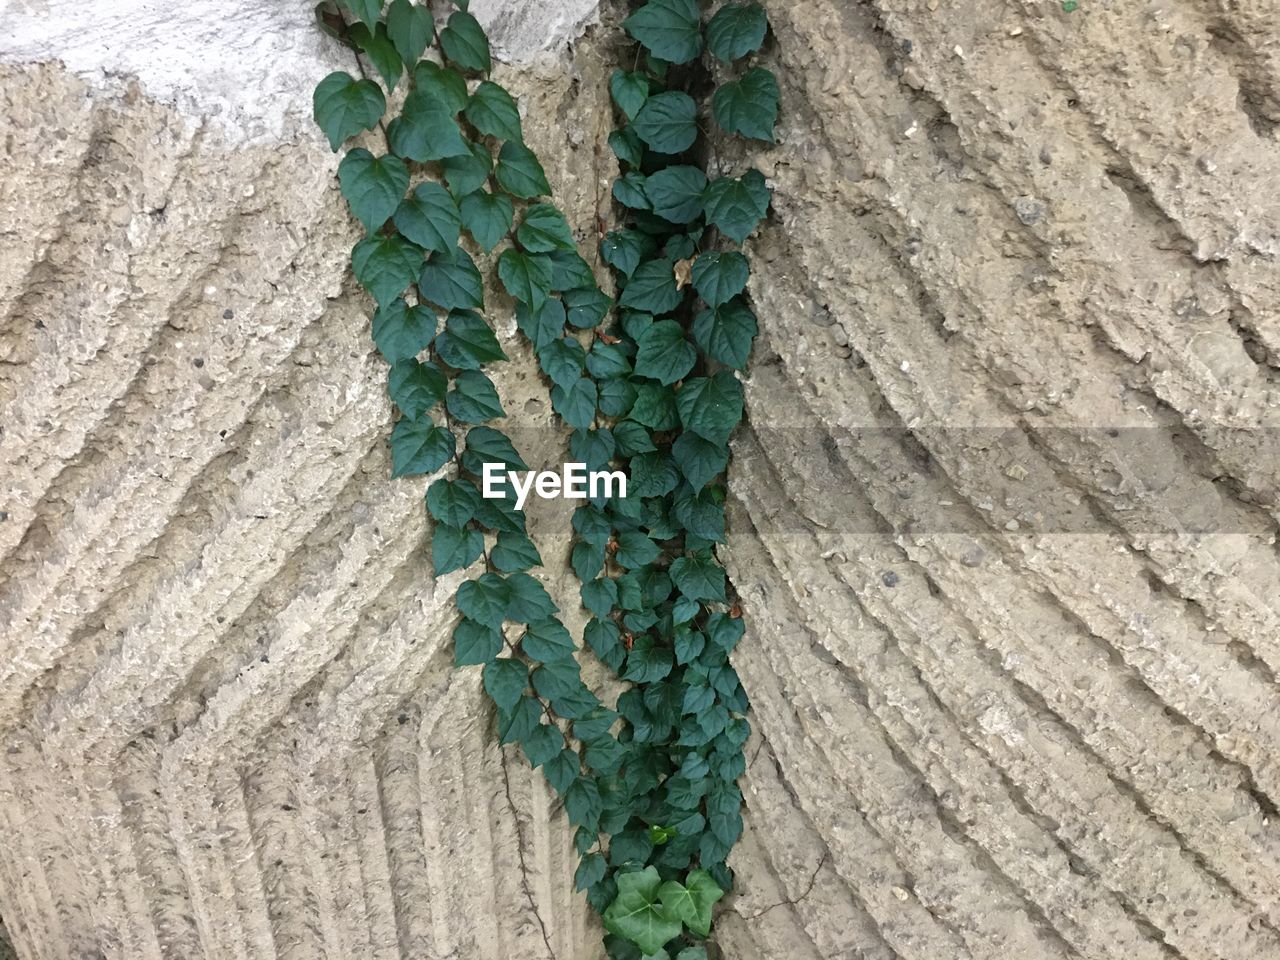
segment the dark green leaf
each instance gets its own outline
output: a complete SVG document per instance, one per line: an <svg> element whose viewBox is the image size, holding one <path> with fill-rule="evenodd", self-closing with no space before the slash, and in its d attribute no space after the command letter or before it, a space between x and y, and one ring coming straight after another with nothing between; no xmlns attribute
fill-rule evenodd
<svg viewBox="0 0 1280 960"><path fill-rule="evenodd" d="M574 248L575 242L570 227L562 214L552 204L539 203L528 207L516 235L518 241L529 253L547 253L559 247Z"/></svg>
<svg viewBox="0 0 1280 960"><path fill-rule="evenodd" d="M612 669L616 671L622 666L625 658L625 649L621 642L618 627L611 620L594 618L588 622L584 632L584 638L595 654Z"/></svg>
<svg viewBox="0 0 1280 960"><path fill-rule="evenodd" d="M498 708L498 724L501 744L505 744L522 741L533 735L541 723L543 711L540 703L536 698L522 695L511 709Z"/></svg>
<svg viewBox="0 0 1280 960"><path fill-rule="evenodd" d="M610 92L613 100L628 120L633 120L649 95L649 81L642 72L630 73L617 69L610 77Z"/></svg>
<svg viewBox="0 0 1280 960"><path fill-rule="evenodd" d="M491 627L463 617L453 632L456 666L485 664L497 657L503 647L503 635Z"/></svg>
<svg viewBox="0 0 1280 960"><path fill-rule="evenodd" d="M392 120L387 129L387 137L393 151L400 156L419 162L424 162L471 155L471 148L462 136L456 120L445 101L434 97L423 88L415 89L407 98L400 116Z"/></svg>
<svg viewBox="0 0 1280 960"><path fill-rule="evenodd" d="M573 639L565 627L557 619L550 618L530 624L521 641L521 648L528 658L544 663L572 657L575 649Z"/></svg>
<svg viewBox="0 0 1280 960"><path fill-rule="evenodd" d="M454 456L456 442L453 434L427 420L412 419L405 417L396 424L391 436L391 442L393 465L392 478L431 473L437 470Z"/></svg>
<svg viewBox="0 0 1280 960"><path fill-rule="evenodd" d="M602 855L598 853L591 853L582 859L575 873L575 890L582 891L597 883L604 877L606 869L606 863Z"/></svg>
<svg viewBox="0 0 1280 960"><path fill-rule="evenodd" d="M540 723L537 727L521 740L522 748L531 766L536 768L558 757L564 746L564 739L559 729L550 724Z"/></svg>
<svg viewBox="0 0 1280 960"><path fill-rule="evenodd" d="M332 149L336 152L344 140L364 130L372 129L383 116L386 106L384 94L377 84L370 80L356 80L347 73L339 71L329 74L315 88L313 99L314 118L329 140Z"/></svg>
<svg viewBox="0 0 1280 960"><path fill-rule="evenodd" d="M759 49L763 43L768 24L764 10L758 3L730 3L720 8L707 24L706 31L707 45L713 55L725 63L729 63Z"/></svg>
<svg viewBox="0 0 1280 960"><path fill-rule="evenodd" d="M723 445L743 415L743 393L741 383L730 371L720 371L710 377L699 377L688 380L677 393L677 408L685 429L715 443Z"/></svg>
<svg viewBox="0 0 1280 960"><path fill-rule="evenodd" d="M484 573L479 578L464 582L458 589L456 600L459 611L466 617L500 631L511 600L511 590L507 581L494 573ZM494 694L494 699L501 706L510 707L515 701L514 694L506 702ZM486 687L493 694L486 670ZM499 668L498 673L512 670L506 666ZM522 676L520 687L521 692L524 685Z"/></svg>
<svg viewBox="0 0 1280 960"><path fill-rule="evenodd" d="M650 0L623 22L623 28L655 56L671 63L681 64L690 62L700 54L703 44L698 3L694 0Z"/></svg>
<svg viewBox="0 0 1280 960"><path fill-rule="evenodd" d="M453 367L462 370L476 370L485 363L507 359L491 329L481 316L469 310L454 310L449 314L444 330L436 339L436 350L441 360Z"/></svg>
<svg viewBox="0 0 1280 960"><path fill-rule="evenodd" d="M696 351L685 337L683 330L677 322L672 320L663 320L655 323L645 331L639 340L635 368L636 374L657 380L663 384L672 384L688 374L696 362ZM641 275L637 270L637 277L624 294L624 300Z"/></svg>
<svg viewBox="0 0 1280 960"><path fill-rule="evenodd" d="M645 311L652 314L662 314L674 310L683 298L677 286L673 262L666 259L654 259L641 264L636 270L624 289L619 302L620 306ZM643 335L637 339L643 341ZM651 326L644 334L651 331Z"/></svg>
<svg viewBox="0 0 1280 960"><path fill-rule="evenodd" d="M631 366L627 354L620 344L609 344L597 339L587 357L587 366L591 376L599 380L625 376L631 372Z"/></svg>
<svg viewBox="0 0 1280 960"><path fill-rule="evenodd" d="M632 420L624 420L615 424L612 431L619 448L619 453L625 456L644 453L652 452L656 449L648 430L642 425Z"/></svg>
<svg viewBox="0 0 1280 960"><path fill-rule="evenodd" d="M349 10L363 21L370 28L377 24L380 16L382 5L382 0L339 0L339 4Z"/></svg>
<svg viewBox="0 0 1280 960"><path fill-rule="evenodd" d="M459 213L453 199L445 189L436 183L424 182L416 187L409 197L401 203L394 216L395 224L400 233L419 246L430 251L448 251L457 245L461 224Z"/></svg>
<svg viewBox="0 0 1280 960"><path fill-rule="evenodd" d="M493 701L501 708L511 710L523 696L528 682L528 671L524 663L511 658L498 658L486 664L483 673L483 685ZM467 581L461 586L465 588L478 582ZM462 588L459 592L459 607L462 602Z"/></svg>
<svg viewBox="0 0 1280 960"><path fill-rule="evenodd" d="M578 777L564 793L565 807L571 823L593 829L598 824L602 808L599 790L595 781L587 777Z"/></svg>
<svg viewBox="0 0 1280 960"><path fill-rule="evenodd" d="M493 166L491 157L486 147L482 144L471 144L464 155L446 158L443 162L444 175L450 189L456 197L465 197L480 189L487 181ZM463 212L465 218L465 206Z"/></svg>
<svg viewBox="0 0 1280 960"><path fill-rule="evenodd" d="M510 595L510 603L507 613L507 618L518 622L531 623L552 617L558 610L557 606L552 602L543 585L527 573L519 572L510 575L506 580Z"/></svg>
<svg viewBox="0 0 1280 960"><path fill-rule="evenodd" d="M455 570L465 569L477 560L484 552L484 536L479 530L469 527L459 528L446 525L440 525L434 530L431 541L434 574L438 577Z"/></svg>
<svg viewBox="0 0 1280 960"><path fill-rule="evenodd" d="M568 337L560 337L546 345L538 351L538 359L542 369L555 385L567 389L580 379L584 368L585 352L578 342Z"/></svg>
<svg viewBox="0 0 1280 960"><path fill-rule="evenodd" d="M631 481L628 488L628 496L639 497L661 496L674 490L680 479L679 474L671 458L663 454L654 452L643 454L632 458L630 466Z"/></svg>
<svg viewBox="0 0 1280 960"><path fill-rule="evenodd" d="M535 155L525 145L508 139L503 145L500 151L495 175L499 184L513 196L525 199L548 195L551 191L544 172Z"/></svg>
<svg viewBox="0 0 1280 960"><path fill-rule="evenodd" d="M749 265L746 257L736 251L710 252L702 254L693 261L692 278L695 289L701 298L712 308L721 306L744 290L749 277Z"/></svg>
<svg viewBox="0 0 1280 960"><path fill-rule="evenodd" d="M423 252L417 246L400 236L379 234L367 237L355 245L352 252L352 262L353 272L357 279L373 296L380 307L387 305L400 295L410 284L422 263Z"/></svg>
<svg viewBox="0 0 1280 960"><path fill-rule="evenodd" d="M424 5L416 5L408 0L392 0L388 10L386 21L387 33L404 63L413 65L420 59L431 39L434 31L433 19L429 9Z"/></svg>
<svg viewBox="0 0 1280 960"><path fill-rule="evenodd" d="M642 164L644 153L644 145L632 127L628 125L625 129L611 131L608 137L608 144L619 161L634 168L639 168Z"/></svg>
<svg viewBox="0 0 1280 960"><path fill-rule="evenodd" d="M579 542L574 545L571 555L571 565L577 577L582 581L587 581L595 577L603 567L605 555L604 548L585 542Z"/></svg>
<svg viewBox="0 0 1280 960"><path fill-rule="evenodd" d="M407 419L419 419L442 399L447 388L447 379L442 371L433 363L421 363L411 357L399 360L391 368L388 379L388 391L391 398Z"/></svg>
<svg viewBox="0 0 1280 960"><path fill-rule="evenodd" d="M645 191L654 213L673 223L686 224L695 220L703 214L703 196L708 183L706 175L695 166L677 165L662 169L650 175L645 183Z"/></svg>
<svg viewBox="0 0 1280 960"><path fill-rule="evenodd" d="M597 401L597 386L590 378L580 377L565 388L557 384L552 387L551 394L553 409L572 427L582 429L589 427L594 421Z"/></svg>
<svg viewBox="0 0 1280 960"><path fill-rule="evenodd" d="M478 190L462 198L460 205L462 221L472 236L485 252L490 252L510 231L513 220L513 204L509 197L501 193L490 193L483 190Z"/></svg>
<svg viewBox="0 0 1280 960"><path fill-rule="evenodd" d="M425 98L434 101L446 111L451 118L464 109L468 99L467 81L461 74L451 68L442 66L430 60L425 60L418 63L413 70L414 90Z"/></svg>
<svg viewBox="0 0 1280 960"><path fill-rule="evenodd" d="M482 423L505 415L495 387L489 378L477 370L463 370L454 380L454 390L446 397L446 406L452 416L461 421L468 423Z"/></svg>
<svg viewBox="0 0 1280 960"><path fill-rule="evenodd" d="M495 567L505 573L524 571L543 563L535 545L524 534L512 532L500 532L496 544L491 554L491 559Z"/></svg>
<svg viewBox="0 0 1280 960"><path fill-rule="evenodd" d="M356 218L370 231L376 230L392 216L400 204L409 183L409 173L403 162L396 156L375 157L369 151L362 148L353 148L342 160L338 169L341 191Z"/></svg>
<svg viewBox="0 0 1280 960"><path fill-rule="evenodd" d="M678 465L693 489L699 490L727 466L728 452L726 447L692 433L683 433L672 446L672 454Z"/></svg>
<svg viewBox="0 0 1280 960"><path fill-rule="evenodd" d="M637 531L627 531L619 534L617 538L618 549L615 555L615 561L624 567L633 569L642 567L654 561L662 553L661 549L644 533Z"/></svg>
<svg viewBox="0 0 1280 960"><path fill-rule="evenodd" d="M777 81L771 72L762 68L752 68L738 80L725 82L715 92L713 99L713 114L723 130L772 143L774 139L773 133L777 118L779 93Z"/></svg>
<svg viewBox="0 0 1280 960"><path fill-rule="evenodd" d="M769 206L769 191L762 174L755 170L750 170L739 179L719 178L709 184L705 198L705 210L708 221L736 243L741 244L766 214Z"/></svg>
<svg viewBox="0 0 1280 960"><path fill-rule="evenodd" d="M529 466L519 457L507 436L492 428L481 426L472 428L466 436L466 447L463 457L463 465L466 470L476 475L483 475L483 463L488 462L504 464L511 470L527 470Z"/></svg>
<svg viewBox="0 0 1280 960"><path fill-rule="evenodd" d="M655 647L642 647L638 643L627 656L625 672L621 678L636 683L653 683L667 676L673 668L673 658L671 650Z"/></svg>
<svg viewBox="0 0 1280 960"><path fill-rule="evenodd" d="M464 479L450 480L441 478L433 482L428 489L426 497L427 508L431 516L439 522L461 527L474 517L480 498L480 493L470 481Z"/></svg>
<svg viewBox="0 0 1280 960"><path fill-rule="evenodd" d="M551 291L552 277L550 263L543 255L527 254L512 248L503 251L498 262L498 273L505 289L516 301L526 304L532 310L539 310Z"/></svg>
<svg viewBox="0 0 1280 960"><path fill-rule="evenodd" d="M469 254L459 246L449 251L432 253L423 266L419 279L419 291L425 299L447 310L483 309L483 281L479 271Z"/></svg>
<svg viewBox="0 0 1280 960"><path fill-rule="evenodd" d="M627 380L620 378L603 381L599 388L598 408L602 414L609 417L623 417L627 415L635 400L636 393L635 389Z"/></svg>
<svg viewBox="0 0 1280 960"><path fill-rule="evenodd" d="M630 414L631 418L655 431L671 430L680 423L675 405L674 392L668 387L650 383L641 383L636 385L637 397Z"/></svg>
<svg viewBox="0 0 1280 960"><path fill-rule="evenodd" d="M691 599L724 602L725 577L724 570L714 560L683 557L676 560L670 568L671 578L683 594Z"/></svg>
<svg viewBox="0 0 1280 960"><path fill-rule="evenodd" d="M617 584L615 580L606 577L594 580L582 585L581 590L582 605L596 616L602 619L607 617L617 601L618 593Z"/></svg>
<svg viewBox="0 0 1280 960"><path fill-rule="evenodd" d="M612 197L625 207L634 210L649 210L651 206L645 187L646 179L642 174L633 171L614 181L612 192Z"/></svg>
<svg viewBox="0 0 1280 960"><path fill-rule="evenodd" d="M456 66L480 73L488 73L491 67L491 61L488 41L482 28L476 19L467 12L459 10L450 15L446 28L440 32L440 46L445 57Z"/></svg>
<svg viewBox="0 0 1280 960"><path fill-rule="evenodd" d="M502 87L489 81L483 81L478 85L465 110L465 116L480 133L500 139L522 141L521 121L516 103Z"/></svg>
<svg viewBox="0 0 1280 960"><path fill-rule="evenodd" d="M630 278L643 259L654 251L655 247L652 237L634 230L624 229L610 231L601 244L601 253L606 262Z"/></svg>
<svg viewBox="0 0 1280 960"><path fill-rule="evenodd" d="M595 285L584 288L568 290L563 293L562 299L567 309L567 318L570 325L582 329L594 327L604 319L614 302Z"/></svg>
<svg viewBox="0 0 1280 960"><path fill-rule="evenodd" d="M551 264L552 272L552 290L565 291L592 286L595 280L590 267L576 250L559 248L545 255Z"/></svg>
<svg viewBox="0 0 1280 960"><path fill-rule="evenodd" d="M355 24L348 28L348 36L367 57L384 80L389 91L394 89L404 69L404 64L389 36L385 25L379 24L374 28L366 27L362 24Z"/></svg>
<svg viewBox="0 0 1280 960"><path fill-rule="evenodd" d="M644 143L657 152L668 154L679 154L691 147L697 136L696 105L691 96L679 91L667 91L650 97L640 110L633 124L636 133Z"/></svg>
<svg viewBox="0 0 1280 960"><path fill-rule="evenodd" d="M517 303L516 308L517 327L530 341L536 351L540 351L548 344L563 336L566 319L566 312L560 300L549 297L538 311L532 311L525 304Z"/></svg>
<svg viewBox="0 0 1280 960"><path fill-rule="evenodd" d="M544 776L558 794L563 794L578 775L580 771L580 762L577 754L572 749L565 749L555 758L544 765L543 772Z"/></svg>
<svg viewBox="0 0 1280 960"><path fill-rule="evenodd" d="M420 305L408 306L403 299L397 298L376 311L372 323L372 336L378 348L389 363L394 364L401 359L412 358L429 345L434 337L437 320L435 313L428 308Z"/></svg>
<svg viewBox="0 0 1280 960"><path fill-rule="evenodd" d="M758 329L755 315L741 298L735 298L713 310L703 310L696 316L692 330L694 340L705 354L716 361L740 370L745 369L753 340Z"/></svg>

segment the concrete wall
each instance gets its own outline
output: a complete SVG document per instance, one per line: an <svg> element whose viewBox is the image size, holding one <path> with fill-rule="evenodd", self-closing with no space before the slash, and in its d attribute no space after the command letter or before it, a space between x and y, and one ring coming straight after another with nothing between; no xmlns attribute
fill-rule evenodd
<svg viewBox="0 0 1280 960"><path fill-rule="evenodd" d="M738 888L717 925L727 958L801 960L1278 960L1280 565L1275 549L1280 343L1280 38L1267 0L1060 4L975 0L959 14L934 0L766 2L779 41L769 54L783 87L782 146L757 152L722 144L713 163L756 163L775 185L775 215L751 244L761 325L731 477L729 565L750 625L735 662L755 705ZM540 781L497 746L475 672L451 669L449 581L430 581L420 483L389 481L382 363L368 348L366 298L343 269L356 235L333 184L334 158L309 126L309 87L345 55L310 30L308 5L115 3L17 3L0 42L0 211L0 913L22 959L598 958L598 932L572 886L571 833ZM607 83L616 10L572 44L590 8L475 2L511 59L502 76L528 108L527 132L585 245L608 202ZM538 460L557 461L561 435L503 298L493 310L513 357L500 385ZM560 597L572 596L563 509L549 504L532 521Z"/></svg>

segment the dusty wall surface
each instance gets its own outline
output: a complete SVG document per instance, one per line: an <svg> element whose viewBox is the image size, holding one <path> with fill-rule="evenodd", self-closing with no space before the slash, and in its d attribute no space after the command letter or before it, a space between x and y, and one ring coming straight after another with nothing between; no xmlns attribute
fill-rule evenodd
<svg viewBox="0 0 1280 960"><path fill-rule="evenodd" d="M738 885L718 924L725 955L740 960L1274 960L1279 957L1280 564L1275 543L1280 345L1280 34L1268 0L1055 4L975 0L958 16L934 0L768 2L783 97L782 147L715 159L758 164L775 186L774 216L752 243L761 325L732 472L730 568L750 625L735 661L755 706ZM151 90L87 59L1 67L0 297L0 913L22 959L597 958L597 932L571 887L572 837L539 780L496 746L475 674L450 669L448 582L430 581L420 483L387 481L389 408L366 333L368 302L342 269L355 236L333 182L334 158L307 126L308 63L331 70L341 54L281 28L299 68L266 110L204 63L214 80ZM528 106L527 131L585 244L608 179L605 30L503 77ZM547 424L539 459L560 457L543 387L497 294L494 311L514 357L502 385L509 408ZM546 557L565 557L563 512L553 504L534 520ZM554 588L569 597L572 581L553 565Z"/></svg>

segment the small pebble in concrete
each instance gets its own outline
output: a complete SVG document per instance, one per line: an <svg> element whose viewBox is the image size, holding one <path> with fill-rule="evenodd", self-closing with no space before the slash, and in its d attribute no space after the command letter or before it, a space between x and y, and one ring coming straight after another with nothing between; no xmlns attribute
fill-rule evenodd
<svg viewBox="0 0 1280 960"><path fill-rule="evenodd" d="M886 571L882 574L881 579L884 585L889 588L895 587L898 583L900 578L894 571Z"/></svg>

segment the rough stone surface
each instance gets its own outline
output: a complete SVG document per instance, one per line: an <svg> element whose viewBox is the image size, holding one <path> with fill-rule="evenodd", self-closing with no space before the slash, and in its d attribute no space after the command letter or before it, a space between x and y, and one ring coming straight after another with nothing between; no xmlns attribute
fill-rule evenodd
<svg viewBox="0 0 1280 960"><path fill-rule="evenodd" d="M739 960L1278 960L1280 566L1275 547L1280 342L1280 37L1267 0L1057 4L976 0L957 18L931 0L766 2L778 36L768 53L783 86L782 146L760 151L724 146L715 163L759 165L775 187L774 216L751 243L761 327L732 469L730 568L750 625L735 662L755 705L737 889L718 921L724 955ZM246 143L124 83L91 93L71 69L48 64L4 67L0 255L0 623L0 913L22 960L53 958L560 958L598 958L597 930L571 887L571 834L539 780L496 746L475 674L450 669L448 583L429 580L420 484L388 482L382 364L367 348L367 301L342 270L354 235L331 179L335 160L296 115L282 137ZM528 108L528 132L585 246L607 201L607 50L590 36L560 61L505 74ZM501 385L534 459L560 457L544 389L494 297L514 357ZM568 597L562 507L534 518L555 588Z"/></svg>

